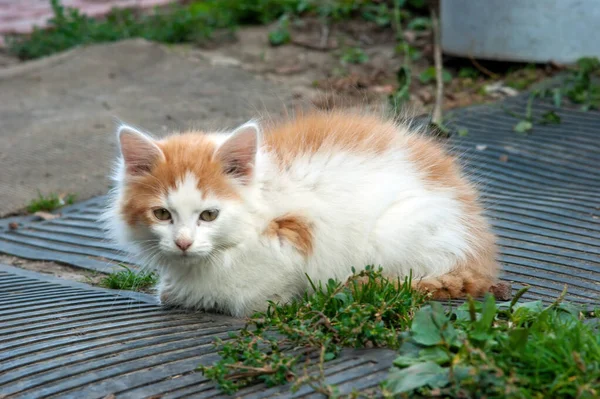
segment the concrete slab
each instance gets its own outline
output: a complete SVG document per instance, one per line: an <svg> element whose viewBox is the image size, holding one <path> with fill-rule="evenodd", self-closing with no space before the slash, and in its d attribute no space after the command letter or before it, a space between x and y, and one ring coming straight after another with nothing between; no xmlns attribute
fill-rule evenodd
<svg viewBox="0 0 600 399"><path fill-rule="evenodd" d="M290 98L283 87L276 86L235 67L216 66L161 45L138 39L80 48L54 56L0 70L0 217L17 211L40 193L75 193L79 201L103 193L108 189L107 175L116 150L114 132L117 118L159 135L171 129L182 129L192 126L212 128L234 126L262 110L280 111Z"/></svg>

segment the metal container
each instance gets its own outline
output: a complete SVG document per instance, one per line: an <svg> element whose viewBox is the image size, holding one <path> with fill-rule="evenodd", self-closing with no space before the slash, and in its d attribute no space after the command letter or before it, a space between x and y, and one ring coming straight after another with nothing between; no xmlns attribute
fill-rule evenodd
<svg viewBox="0 0 600 399"><path fill-rule="evenodd" d="M441 0L440 20L443 52L450 55L505 61L574 63L578 58L585 56L600 56L600 0Z"/></svg>

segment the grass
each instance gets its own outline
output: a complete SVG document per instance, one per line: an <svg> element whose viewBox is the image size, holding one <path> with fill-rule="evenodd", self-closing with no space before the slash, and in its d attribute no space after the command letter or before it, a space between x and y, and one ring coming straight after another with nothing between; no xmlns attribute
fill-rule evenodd
<svg viewBox="0 0 600 399"><path fill-rule="evenodd" d="M533 130L535 125L561 124L561 117L553 110L544 112L539 119L535 120L533 116L533 101L537 98L551 98L556 108L560 108L564 102L564 98L566 98L575 104L579 104L582 111L600 108L600 85L597 80L600 75L600 60L595 57L585 57L579 59L574 67L570 68L567 72L566 77L558 87L548 88L532 91L529 96L524 116L504 108L506 113L518 119L518 121L513 128L514 131L521 134L526 134ZM531 71L531 66L526 69Z"/></svg>
<svg viewBox="0 0 600 399"><path fill-rule="evenodd" d="M111 289L138 291L146 291L155 286L158 281L158 275L152 271L136 271L131 269L124 265L119 265L124 269L122 270L102 278L102 279L99 283L100 286Z"/></svg>
<svg viewBox="0 0 600 399"><path fill-rule="evenodd" d="M391 9L386 3L372 0L333 0L325 2L316 0L211 0L187 2L156 10L151 13L143 13L125 9L116 9L103 19L90 18L73 9L64 8L59 0L50 0L53 12L49 29L37 29L29 36L12 36L7 38L8 51L22 59L33 59L42 57L80 45L108 42L137 37L164 43L181 43L200 42L210 38L215 29L234 29L238 26L248 24L267 24L280 19L279 25L269 35L270 42L275 45L284 44L290 40L289 21L299 16L314 15L324 21L338 21L356 17L374 21L383 26L391 24ZM404 13L424 8L426 3L416 0L393 0L393 4L402 3Z"/></svg>
<svg viewBox="0 0 600 399"><path fill-rule="evenodd" d="M356 47L352 47L344 50L341 56L340 61L344 64L363 64L368 62L369 58L367 54L360 48Z"/></svg>
<svg viewBox="0 0 600 399"><path fill-rule="evenodd" d="M33 199L27 206L26 209L28 213L33 213L41 211L50 212L55 210L65 205L70 205L74 203L76 196L73 194L68 194L64 196L60 196L56 194L52 194L44 195L38 191L38 198Z"/></svg>
<svg viewBox="0 0 600 399"><path fill-rule="evenodd" d="M561 303L560 299L546 308L540 301L524 303L513 302L496 304L493 297L489 296L483 303L471 300L450 313L445 312L438 303L421 308L416 314L410 331L403 334L404 341L384 389L389 396L404 397L415 395L419 397L471 398L477 397L500 398L596 398L600 393L600 332L583 323L583 315L573 306Z"/></svg>
<svg viewBox="0 0 600 399"><path fill-rule="evenodd" d="M565 80L560 87L542 91L541 95L552 98L556 107L560 107L562 103L562 98L566 97L572 102L580 105L582 110L586 111L590 109L600 109L600 85L597 80L600 76L600 60L596 57L583 57L578 60L575 67L571 68L568 73Z"/></svg>
<svg viewBox="0 0 600 399"><path fill-rule="evenodd" d="M212 365L199 367L206 377L216 382L223 392L231 394L248 385L264 383L268 386L290 383L293 392L306 383L328 397L339 397L337 388L326 383L323 364L337 357L343 347L386 347L397 349L399 355L386 381L380 385L378 394L385 397L504 398L594 398L600 396L600 330L583 323L584 314L573 306L561 302L566 292L552 305L546 307L539 301L520 303L519 299L526 290L519 292L511 302L497 303L490 295L482 303L471 299L452 311L445 310L438 302L427 303L426 298L411 288L409 279L403 282L387 280L378 269L369 268L352 276L347 284L331 281L300 300L284 305L272 303L267 313L259 313L250 318L246 327L226 341L217 340L221 360Z"/></svg>
<svg viewBox="0 0 600 399"><path fill-rule="evenodd" d="M200 367L205 376L215 381L223 391L230 394L247 385L262 382L269 386L293 382L293 389L308 383L327 395L333 394L334 388L325 385L321 374L312 377L306 370L307 366L322 369L323 362L336 358L343 347L388 347L397 348L400 344L397 332L408 328L414 312L424 301L424 297L412 289L408 278L405 282L387 280L380 271L371 268L354 274L345 285L331 279L325 286L313 287L315 292L301 299L285 305L271 304L268 312L257 314L250 318L246 327L226 342L217 341L222 359L213 365Z"/></svg>

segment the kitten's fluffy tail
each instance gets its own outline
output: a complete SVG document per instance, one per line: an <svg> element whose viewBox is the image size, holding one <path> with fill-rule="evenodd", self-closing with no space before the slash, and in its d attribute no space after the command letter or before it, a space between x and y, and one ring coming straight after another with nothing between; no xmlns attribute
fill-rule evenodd
<svg viewBox="0 0 600 399"><path fill-rule="evenodd" d="M429 293L434 300L466 298L467 294L475 298L480 297L489 292L493 294L497 299L504 300L510 299L511 293L510 285L503 282L499 282L495 276L485 275L475 270L462 268L438 277L413 281L413 286L415 289Z"/></svg>

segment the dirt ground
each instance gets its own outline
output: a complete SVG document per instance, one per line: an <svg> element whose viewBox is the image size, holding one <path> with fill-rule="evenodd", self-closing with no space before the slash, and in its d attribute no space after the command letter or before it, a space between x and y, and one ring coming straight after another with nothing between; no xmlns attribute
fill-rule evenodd
<svg viewBox="0 0 600 399"><path fill-rule="evenodd" d="M54 262L42 261L34 261L7 255L0 254L0 263L17 267L31 271L37 272L68 280L95 285L99 284L104 274L100 273L96 273L86 270Z"/></svg>

